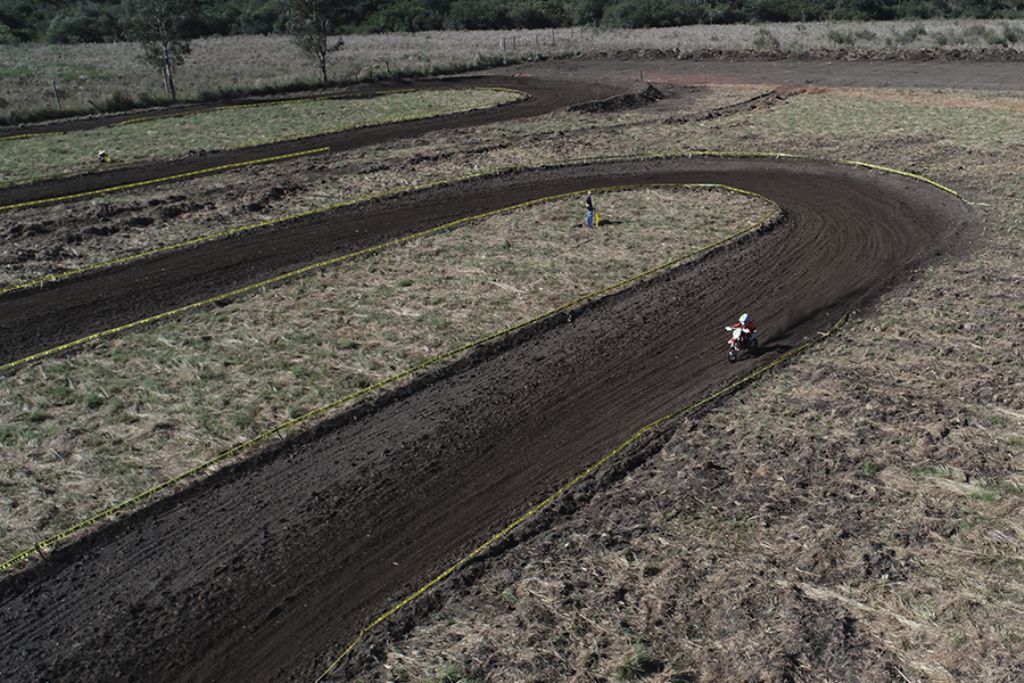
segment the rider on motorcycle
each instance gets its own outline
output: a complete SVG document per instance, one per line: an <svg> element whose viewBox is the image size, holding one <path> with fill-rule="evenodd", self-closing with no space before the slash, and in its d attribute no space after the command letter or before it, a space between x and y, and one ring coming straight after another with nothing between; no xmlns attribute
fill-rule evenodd
<svg viewBox="0 0 1024 683"><path fill-rule="evenodd" d="M743 350L747 350L752 354L756 355L758 351L758 343L756 338L757 328L755 324L747 313L743 313L739 317L737 324L732 326L728 326L724 329L732 334L729 344L728 358L731 362L735 362L739 351Z"/></svg>
<svg viewBox="0 0 1024 683"><path fill-rule="evenodd" d="M743 313L739 316L738 323L733 327L738 327L745 336L750 336L757 332L757 326L747 313Z"/></svg>

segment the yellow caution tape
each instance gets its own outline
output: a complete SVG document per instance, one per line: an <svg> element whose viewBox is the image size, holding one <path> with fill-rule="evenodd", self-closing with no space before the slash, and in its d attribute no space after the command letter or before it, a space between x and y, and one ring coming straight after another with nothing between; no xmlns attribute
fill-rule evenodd
<svg viewBox="0 0 1024 683"><path fill-rule="evenodd" d="M827 331L785 353L771 362L746 375L708 396L667 414L645 425L608 453L604 455L551 494L463 557L362 628L349 644L315 680L318 683L330 675L349 654L375 629L386 620L405 607L492 546L505 538L514 530L552 504L585 479L612 460L633 443L670 421L701 408L733 392L836 332L847 320L848 314L842 317Z"/></svg>
<svg viewBox="0 0 1024 683"><path fill-rule="evenodd" d="M331 411L387 386L408 378L425 369L487 343L672 268L758 230L768 224L781 210L775 202L757 193L720 184L699 183L695 184L670 184L626 185L595 189L614 191L643 187L718 188L765 200L775 208L760 217L755 226L735 233L723 239L636 275L583 295L576 299L528 320L479 338L454 349L427 359L399 373L281 423L171 478L159 483L131 498L108 507L60 532L53 535L18 553L0 565L0 574L59 542L128 508L132 507L185 480L290 429L320 417ZM501 213L557 199L583 195L587 191L575 191L538 199L464 218L326 262L337 262L390 247L415 238ZM1 370L56 352L59 348L3 366ZM105 335L99 333L74 344ZM288 277L287 273L266 283ZM182 310L206 303L201 301ZM317 266L309 266L299 270L306 271ZM263 284L242 288L247 290ZM142 323L133 323L126 328ZM220 298L234 295L230 293Z"/></svg>
<svg viewBox="0 0 1024 683"><path fill-rule="evenodd" d="M9 135L0 137L0 142L26 139L51 135L58 135L63 134L63 131L44 131L46 132L26 133Z"/></svg>

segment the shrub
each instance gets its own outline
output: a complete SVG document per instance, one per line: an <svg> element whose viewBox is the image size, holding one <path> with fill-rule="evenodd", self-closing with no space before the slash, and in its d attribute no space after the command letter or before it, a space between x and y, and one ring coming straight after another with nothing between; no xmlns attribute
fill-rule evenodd
<svg viewBox="0 0 1024 683"><path fill-rule="evenodd" d="M1008 24L1002 24L1003 37L1006 44L1015 44L1021 40L1021 36L1018 30Z"/></svg>
<svg viewBox="0 0 1024 683"><path fill-rule="evenodd" d="M758 31L753 42L754 48L759 51L777 51L781 49L781 45L778 39L768 29L761 27Z"/></svg>
<svg viewBox="0 0 1024 683"><path fill-rule="evenodd" d="M995 45L1006 46L1008 42L1004 32L999 32L987 26L980 24L977 24L966 27L963 31L964 42L975 42L986 45Z"/></svg>
<svg viewBox="0 0 1024 683"><path fill-rule="evenodd" d="M701 11L695 4L676 2L669 0L617 0L605 9L602 20L603 25L620 28L663 27L697 24L701 18Z"/></svg>
<svg viewBox="0 0 1024 683"><path fill-rule="evenodd" d="M634 643L630 648L621 662L617 665L614 671L615 679L621 681L634 681L649 675L659 670L659 663L647 655L645 646L641 643Z"/></svg>
<svg viewBox="0 0 1024 683"><path fill-rule="evenodd" d="M836 29L831 29L826 33L829 40L838 45L853 45L856 41L856 35L851 31L847 31Z"/></svg>
<svg viewBox="0 0 1024 683"><path fill-rule="evenodd" d="M14 44L18 42L18 38L11 29L5 23L0 22L0 45Z"/></svg>
<svg viewBox="0 0 1024 683"><path fill-rule="evenodd" d="M890 45L906 45L913 42L919 38L925 36L927 32L926 28L920 24L916 24L903 31L893 31L886 42Z"/></svg>

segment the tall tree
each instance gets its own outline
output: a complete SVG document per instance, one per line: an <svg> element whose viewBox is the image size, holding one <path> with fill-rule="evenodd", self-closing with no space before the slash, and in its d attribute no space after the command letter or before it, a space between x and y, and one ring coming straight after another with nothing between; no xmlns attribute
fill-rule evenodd
<svg viewBox="0 0 1024 683"><path fill-rule="evenodd" d="M318 65L323 82L328 83L327 68L329 54L341 48L344 42L339 35L332 41L332 37L339 32L341 17L341 4L335 0L289 0L288 11L288 28L299 48Z"/></svg>
<svg viewBox="0 0 1024 683"><path fill-rule="evenodd" d="M184 62L191 49L190 42L186 39L185 26L196 10L193 0L127 0L128 11L127 34L130 39L139 42L142 49L141 60L159 70L162 76L165 89L172 101L176 100L175 72Z"/></svg>

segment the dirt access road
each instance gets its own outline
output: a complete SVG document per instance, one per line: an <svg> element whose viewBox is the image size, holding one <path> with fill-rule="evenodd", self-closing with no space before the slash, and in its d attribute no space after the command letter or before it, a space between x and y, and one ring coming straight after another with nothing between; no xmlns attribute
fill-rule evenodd
<svg viewBox="0 0 1024 683"><path fill-rule="evenodd" d="M774 229L573 314L548 321L485 349L454 366L264 452L57 551L49 559L0 583L0 675L15 680L310 680L371 619L645 424L701 396L813 334L946 245L966 228L971 214L957 198L916 181L857 169L816 163L757 160L674 160L616 163L516 175L518 192L536 196L590 185L703 178L760 191L782 204L788 217ZM723 362L722 317L749 305L768 319L766 356L733 366ZM365 208L380 213L380 227L414 207L386 204ZM486 182L467 194L486 202L510 186L503 178L487 193ZM473 210L439 194L432 201L452 215ZM214 247L226 254L243 242L233 240Z"/></svg>
<svg viewBox="0 0 1024 683"><path fill-rule="evenodd" d="M646 81L657 84L681 84L685 85L742 83L796 86L848 87L939 88L997 90L1019 90L1024 88L1024 76L1020 62L925 61L741 60L708 60L582 58L569 60L531 63L498 68L485 72L496 76L511 75L541 79L571 79L582 82L622 83Z"/></svg>

